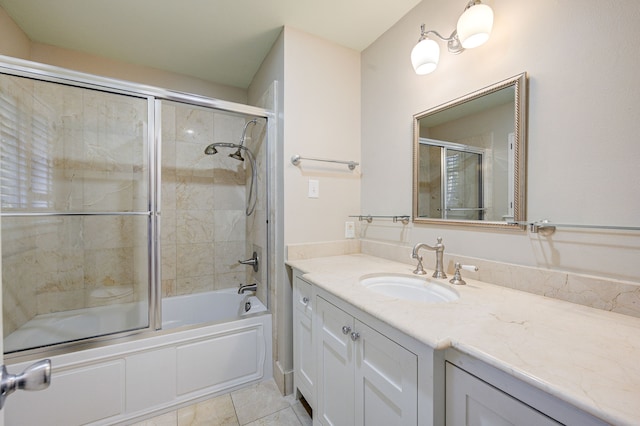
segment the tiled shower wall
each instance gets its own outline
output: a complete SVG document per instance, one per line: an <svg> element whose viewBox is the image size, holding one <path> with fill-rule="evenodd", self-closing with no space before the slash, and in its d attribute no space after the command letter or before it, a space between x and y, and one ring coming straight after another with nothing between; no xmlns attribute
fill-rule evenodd
<svg viewBox="0 0 640 426"><path fill-rule="evenodd" d="M248 127L246 144L255 155L257 167L257 180L256 184L257 196L256 206L253 214L246 218L246 258L250 257L253 251L257 251L260 261L258 272L254 272L252 268L247 268L246 283L257 283L256 295L266 307L268 303L268 272L269 259L267 259L267 220L268 214L267 191L267 139L266 135L267 129L265 120L258 119L253 131ZM247 171L246 182L246 192L249 187L250 171ZM266 99L272 99L267 92ZM270 104L264 108L271 108Z"/></svg>
<svg viewBox="0 0 640 426"><path fill-rule="evenodd" d="M247 231L256 228L257 217L264 215L264 179L259 177L258 190L260 197L255 214L248 218L245 213L247 193L251 171L247 154L243 152L244 162L228 157L236 150L229 148L219 148L217 155L204 155L205 146L215 142L240 143L243 128L248 119L242 116L171 102L162 102L162 149L161 220L162 288L163 296L172 296L228 288L255 281L251 267L239 264L238 260L249 259L254 249L261 253L264 239L257 236L255 241L247 240ZM262 145L264 124L248 127L246 144L254 150ZM260 149L257 160L262 164L264 155ZM261 164L257 170L265 170Z"/></svg>
<svg viewBox="0 0 640 426"><path fill-rule="evenodd" d="M9 213L145 212L148 207L148 111L146 98L138 98L8 76L0 76L0 135L2 139L2 212ZM254 249L264 257L266 244L265 122L260 119L254 129L249 125L247 143L256 153L260 169L256 212L248 219L245 213L250 165L227 157L234 150L223 147L216 156L204 156L204 147L213 142L239 142L247 117L170 102L163 102L161 125L161 243L162 295L169 296L233 287L250 282L258 282L261 299L266 302L266 261L257 275L250 267L238 264L238 260L249 258ZM109 304L148 300L148 217L144 215L2 217L3 316L5 337L37 315Z"/></svg>

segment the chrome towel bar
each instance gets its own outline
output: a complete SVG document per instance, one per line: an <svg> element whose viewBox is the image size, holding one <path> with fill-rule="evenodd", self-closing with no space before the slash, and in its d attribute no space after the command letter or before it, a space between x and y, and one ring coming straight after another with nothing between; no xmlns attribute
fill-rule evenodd
<svg viewBox="0 0 640 426"><path fill-rule="evenodd" d="M557 227L566 228L598 229L626 231L640 231L640 227L632 226L602 225L580 224L572 224L554 223L546 220L532 221L534 222L525 221L509 222L515 224L529 226L532 233L539 233L545 236L553 234Z"/></svg>
<svg viewBox="0 0 640 426"><path fill-rule="evenodd" d="M299 165L301 160L308 160L313 161L326 162L342 164L346 164L349 170L354 170L360 163L353 161L347 161L337 160L303 157L297 154L291 157L291 163L296 166Z"/></svg>

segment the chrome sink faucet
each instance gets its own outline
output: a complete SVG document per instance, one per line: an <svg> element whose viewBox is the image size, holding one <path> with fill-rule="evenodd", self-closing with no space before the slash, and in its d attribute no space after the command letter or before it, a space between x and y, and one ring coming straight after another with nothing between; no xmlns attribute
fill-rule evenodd
<svg viewBox="0 0 640 426"><path fill-rule="evenodd" d="M437 244L434 246L430 246L424 243L419 243L414 246L412 253L412 258L418 259L418 264L416 268L412 273L419 275L425 275L426 273L423 267L422 262L423 258L418 253L421 248L424 248L436 252L436 263L435 270L432 277L437 278L447 278L443 266L443 255L445 246L442 243L442 238L438 236L437 240Z"/></svg>

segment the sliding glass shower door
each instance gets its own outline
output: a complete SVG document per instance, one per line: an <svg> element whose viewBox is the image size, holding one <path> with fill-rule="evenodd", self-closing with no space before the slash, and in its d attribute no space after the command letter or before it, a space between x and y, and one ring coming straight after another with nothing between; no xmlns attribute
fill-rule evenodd
<svg viewBox="0 0 640 426"><path fill-rule="evenodd" d="M483 150L457 144L429 139L421 139L418 154L420 158L420 166L418 184L421 195L418 210L420 217L447 219L484 220L486 211L484 178L485 164L485 154Z"/></svg>
<svg viewBox="0 0 640 426"><path fill-rule="evenodd" d="M444 148L445 162L445 200L444 219L484 220L483 195L483 184L482 171L483 157L482 153L468 151L449 148Z"/></svg>
<svg viewBox="0 0 640 426"><path fill-rule="evenodd" d="M152 172L150 168L153 147L149 140L149 131L153 124L152 101L146 97L105 91L88 85L76 86L60 80L44 81L17 75L0 74L0 193L2 249L4 348L7 353L149 327L150 280L153 269L149 236L153 226Z"/></svg>

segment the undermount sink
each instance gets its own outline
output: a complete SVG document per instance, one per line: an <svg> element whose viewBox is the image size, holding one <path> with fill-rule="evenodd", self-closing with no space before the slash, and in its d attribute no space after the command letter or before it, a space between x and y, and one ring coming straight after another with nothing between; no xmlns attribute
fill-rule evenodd
<svg viewBox="0 0 640 426"><path fill-rule="evenodd" d="M425 277L414 276L398 274L374 274L370 275L366 275L360 278L360 284L369 290L392 297L402 299L434 303L449 302L459 299L459 294L453 289L446 285Z"/></svg>

